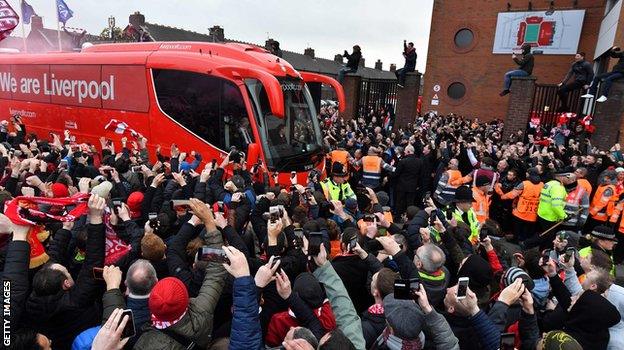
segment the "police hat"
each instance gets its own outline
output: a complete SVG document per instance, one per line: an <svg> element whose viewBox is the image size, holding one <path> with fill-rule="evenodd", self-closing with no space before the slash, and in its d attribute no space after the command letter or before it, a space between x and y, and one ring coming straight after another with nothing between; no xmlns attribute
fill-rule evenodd
<svg viewBox="0 0 624 350"><path fill-rule="evenodd" d="M456 189L455 196L453 200L453 202L475 202L472 191L468 186L461 186Z"/></svg>

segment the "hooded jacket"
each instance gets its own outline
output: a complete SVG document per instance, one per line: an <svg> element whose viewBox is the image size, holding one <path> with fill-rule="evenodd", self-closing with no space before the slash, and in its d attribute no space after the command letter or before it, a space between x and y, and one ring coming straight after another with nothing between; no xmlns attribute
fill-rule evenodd
<svg viewBox="0 0 624 350"><path fill-rule="evenodd" d="M530 53L531 49L531 45L524 44L522 47L522 54L521 59L517 57L513 59L515 63L520 67L517 68L524 71L531 76L534 65L534 56Z"/></svg>
<svg viewBox="0 0 624 350"><path fill-rule="evenodd" d="M564 330L580 343L584 349L606 349L609 342L609 328L614 326L620 322L621 317L615 306L599 294L591 290L587 290L581 294L576 302L568 314L564 323Z"/></svg>

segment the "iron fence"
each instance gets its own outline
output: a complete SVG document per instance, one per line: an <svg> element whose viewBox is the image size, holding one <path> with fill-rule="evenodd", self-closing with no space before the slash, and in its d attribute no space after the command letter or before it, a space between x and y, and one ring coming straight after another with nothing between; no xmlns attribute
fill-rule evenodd
<svg viewBox="0 0 624 350"><path fill-rule="evenodd" d="M583 115L583 100L580 96L584 93L584 90L579 89L569 92L566 101L568 106L567 110L561 110L562 102L557 92L559 88L557 84L536 84L533 99L530 118L540 117L540 124L549 128L556 125L558 116L563 112L570 112L575 113L579 116Z"/></svg>
<svg viewBox="0 0 624 350"><path fill-rule="evenodd" d="M378 80L362 79L360 83L358 95L358 110L361 113L365 113L372 109L377 110L381 108L386 108L389 104L394 108L396 107L397 97L397 80Z"/></svg>

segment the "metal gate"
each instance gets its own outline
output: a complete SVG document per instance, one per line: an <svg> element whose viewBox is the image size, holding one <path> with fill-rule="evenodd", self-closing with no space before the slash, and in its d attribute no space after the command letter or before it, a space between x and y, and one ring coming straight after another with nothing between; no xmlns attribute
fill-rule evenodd
<svg viewBox="0 0 624 350"><path fill-rule="evenodd" d="M530 118L540 117L540 124L545 127L550 128L556 125L558 116L562 113L558 111L560 107L561 103L560 99L557 93L559 87L555 84L536 84L533 99ZM580 88L568 93L568 110L564 112L570 112L575 113L580 116L584 115L582 109L583 105L583 101L580 97L584 92Z"/></svg>
<svg viewBox="0 0 624 350"><path fill-rule="evenodd" d="M397 80L381 80L361 79L358 94L358 111L362 114L367 114L370 109L379 110L382 106L383 108L390 105L394 108L396 107L397 97Z"/></svg>

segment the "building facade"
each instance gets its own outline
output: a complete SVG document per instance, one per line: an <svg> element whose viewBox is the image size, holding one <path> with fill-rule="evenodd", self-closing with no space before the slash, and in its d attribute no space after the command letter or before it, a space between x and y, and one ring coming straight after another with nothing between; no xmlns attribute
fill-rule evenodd
<svg viewBox="0 0 624 350"><path fill-rule="evenodd" d="M452 113L488 120L504 117L508 106L509 96L500 98L499 94L503 88L503 77L506 72L517 68L511 57L513 49L494 54L495 48L502 46L495 35L504 33L497 26L500 12L511 17L522 12L536 12L534 20L561 15L556 11L584 11L579 34L576 50L573 43L569 45L567 53L553 54L541 46L543 42L535 44L535 67L532 74L539 84L557 84L563 79L574 59L574 52L585 52L588 61L595 61L595 71L603 70L614 63L606 59L601 47L609 48L615 43L621 43L624 38L621 8L622 0L547 0L511 0L507 1L493 0L435 0L433 7L426 75L423 92L423 111L435 110L441 113ZM523 24L522 33L518 26L508 29L507 35L529 40L533 33L538 41L550 41L555 44L575 29L565 22L553 24L554 28L539 27L533 32L534 26Z"/></svg>

